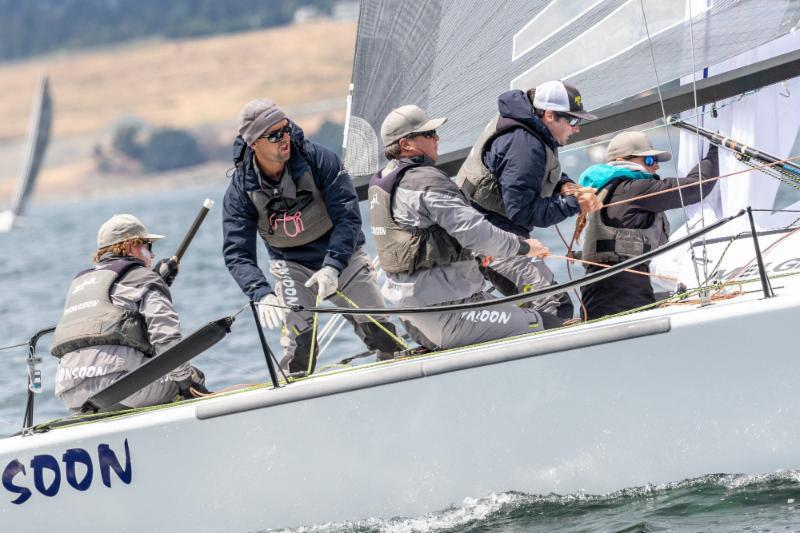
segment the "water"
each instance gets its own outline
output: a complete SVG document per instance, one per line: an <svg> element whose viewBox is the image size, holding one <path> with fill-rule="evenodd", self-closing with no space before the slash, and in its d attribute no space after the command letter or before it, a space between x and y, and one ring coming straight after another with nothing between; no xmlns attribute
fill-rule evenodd
<svg viewBox="0 0 800 533"><path fill-rule="evenodd" d="M221 201L227 181L223 177L216 185L182 190L158 196L142 195L132 197L34 205L24 225L0 236L0 347L23 342L38 330L55 324L61 312L67 286L74 273L90 265L98 227L113 213L129 212L139 216L151 231L168 235L155 249L159 258L175 250L206 196L217 202L186 255L172 291L185 334L212 320L234 313L248 302L225 268L221 254ZM497 495L476 494L452 507L418 517L401 517L387 520L353 517L353 522L307 526L296 531L332 532L501 531L800 531L800 517L793 501L800 501L800 473L788 472L759 476L715 475L668 485L633 488L606 496L538 496L511 492ZM268 380L268 376L250 312L247 308L237 319L230 335L194 362L205 371L211 390L234 384ZM20 430L26 397L26 348L0 350L0 435L8 435ZM43 357L44 391L36 397L35 421L42 421L67 414L52 392L56 360L48 354L50 336L42 339L39 352ZM365 349L347 325L320 359L320 367ZM559 254L564 248L554 233L537 232L537 237ZM279 348L277 332L267 331L267 340L275 348ZM558 279L567 279L563 265L552 263ZM572 223L565 223L561 231L571 232ZM265 250L259 250L262 265L266 260ZM374 248L368 242L367 250L374 255Z"/></svg>

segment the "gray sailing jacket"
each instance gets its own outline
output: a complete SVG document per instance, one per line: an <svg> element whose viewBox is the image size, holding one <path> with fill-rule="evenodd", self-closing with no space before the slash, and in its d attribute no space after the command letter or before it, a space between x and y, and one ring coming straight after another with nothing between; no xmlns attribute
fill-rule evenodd
<svg viewBox="0 0 800 533"><path fill-rule="evenodd" d="M443 229L463 247L483 255L504 257L527 253L529 247L516 235L500 230L488 222L481 213L472 207L456 185L427 158L415 158L407 161L421 164L406 171L396 188L392 200L392 215L397 226L412 229L425 229L437 226ZM426 306L466 298L482 290L484 279L474 259L468 259L412 273L387 273L387 281L383 288L383 295L395 305L401 307ZM382 172L387 175L395 169L398 163L392 160Z"/></svg>
<svg viewBox="0 0 800 533"><path fill-rule="evenodd" d="M147 335L156 355L163 352L181 339L179 317L172 303L168 288L161 277L147 268L134 268L111 288L110 298L113 304L133 312L138 312L144 319L147 331ZM143 352L132 347L120 345L97 345L68 352L61 357L56 377L55 395L59 396L65 392L81 385L85 380L110 374L130 372L145 362L147 358ZM187 362L170 373L169 380L180 381L191 376L191 365ZM121 258L112 256L103 256L101 262Z"/></svg>

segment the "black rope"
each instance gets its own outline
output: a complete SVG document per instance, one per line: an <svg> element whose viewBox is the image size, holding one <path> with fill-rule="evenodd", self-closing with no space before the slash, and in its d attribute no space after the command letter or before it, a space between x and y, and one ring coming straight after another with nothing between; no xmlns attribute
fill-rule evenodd
<svg viewBox="0 0 800 533"><path fill-rule="evenodd" d="M399 315L451 312L478 308L483 309L515 302L536 299L560 293L605 279L627 269L640 265L661 254L681 246L696 238L712 231L745 214L746 210L741 210L737 214L721 219L714 223L684 237L638 256L627 260L610 267L574 280L529 292L491 300L486 300L470 303L442 305L428 307L390 308L361 308L357 309L334 307L313 307L293 306L294 311L305 311L317 313L354 315L368 314Z"/></svg>

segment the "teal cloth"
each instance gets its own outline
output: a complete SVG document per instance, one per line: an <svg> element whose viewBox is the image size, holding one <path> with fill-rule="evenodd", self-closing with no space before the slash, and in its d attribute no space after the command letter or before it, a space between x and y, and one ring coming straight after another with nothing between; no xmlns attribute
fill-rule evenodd
<svg viewBox="0 0 800 533"><path fill-rule="evenodd" d="M624 167L605 164L598 164L589 167L583 172L579 178L579 184L584 187L592 187L598 190L607 184L612 180L617 178L634 179L653 179L655 175L645 172L632 170Z"/></svg>

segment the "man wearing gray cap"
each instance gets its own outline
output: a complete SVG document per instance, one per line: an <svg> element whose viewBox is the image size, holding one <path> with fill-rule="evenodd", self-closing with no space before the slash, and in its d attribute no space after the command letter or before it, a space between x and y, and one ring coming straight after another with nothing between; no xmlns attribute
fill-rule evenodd
<svg viewBox="0 0 800 533"><path fill-rule="evenodd" d="M314 316L310 313L289 311L287 306L311 307L329 298L339 306L382 307L383 303L369 256L361 248L364 243L358 200L352 180L336 154L304 137L303 131L270 100L257 99L248 103L240 113L239 134L233 145L235 170L223 200L223 253L228 270L249 299L258 303L261 324L270 328L283 327L282 343L285 353L280 365L292 373L311 374L315 368L318 349ZM378 352L378 359L388 359L399 349L393 325L384 317L359 316L347 317L353 324L356 332L369 348ZM264 242L271 258L270 269L277 282L274 290L257 264L257 240L259 235Z"/></svg>
<svg viewBox="0 0 800 533"><path fill-rule="evenodd" d="M658 176L659 162L669 161L672 155L668 152L654 149L645 132L632 131L617 134L607 146L606 163L590 166L579 178L580 185L598 190L598 197L604 205L625 201L623 204L610 206L589 214L586 220L582 259L606 265L611 265L642 254L667 242L669 235L669 225L665 211L697 202L712 191L718 180L706 181L700 186L674 190L677 186L699 182L700 175L707 177L718 176L718 149L712 145L704 159L683 179L672 178L662 179ZM654 290L648 277L628 272L621 273L581 288L583 302L588 318L592 319L640 307L655 302ZM649 274L649 262L634 268L638 271ZM605 267L586 265L587 273L597 272Z"/></svg>
<svg viewBox="0 0 800 533"><path fill-rule="evenodd" d="M558 147L566 144L570 136L578 132L580 120L590 120L597 117L584 111L581 95L573 85L559 81L548 81L529 91L513 90L501 94L498 99L499 112L480 135L458 173L456 181L475 207L483 213L494 225L523 237L529 236L533 229L550 227L580 212L588 212L599 207L593 190L580 188L562 172L558 157ZM544 287L555 283L553 273L544 262L522 257L488 258L484 261L484 273L501 293L508 295ZM556 313L563 318L572 318L573 307L567 293L536 299L530 304L537 309Z"/></svg>
<svg viewBox="0 0 800 533"><path fill-rule="evenodd" d="M63 313L54 333L52 354L59 358L55 392L70 410L77 412L87 399L120 377L145 363L148 358L162 353L181 339L178 315L173 306L167 281L158 273L151 270L153 255L152 245L164 235L151 234L133 214L114 215L102 225L98 233L98 248L94 257L95 266L76 275L69 287ZM149 385L125 399L112 409L141 407L173 401L179 394L185 398L199 397L207 394L202 373L190 366L188 361L160 380ZM174 279L174 272L162 269L162 274Z"/></svg>
<svg viewBox="0 0 800 533"><path fill-rule="evenodd" d="M422 109L414 105L406 105L393 110L382 123L381 135L389 165L372 177L368 189L371 226L381 265L388 277L383 289L384 296L398 307L427 307L441 304L491 301L491 297L483 292L484 281L472 252L501 257L544 257L550 252L536 240L523 238L495 227L473 208L457 186L433 165L438 157L438 128L446 122L446 118L430 119ZM485 309L477 308L457 312L407 315L401 318L413 339L430 350L452 348L535 331L561 324L555 316L508 304Z"/></svg>

